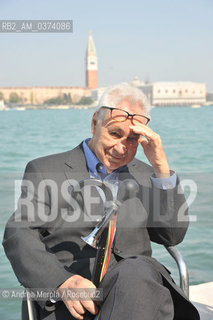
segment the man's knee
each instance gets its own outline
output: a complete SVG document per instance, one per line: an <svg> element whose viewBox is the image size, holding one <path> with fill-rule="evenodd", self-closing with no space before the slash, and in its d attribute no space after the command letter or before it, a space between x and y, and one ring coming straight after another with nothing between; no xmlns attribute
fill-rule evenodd
<svg viewBox="0 0 213 320"><path fill-rule="evenodd" d="M140 283L140 284L144 282L154 281L160 284L162 284L163 283L161 274L160 273L157 269L156 267L148 257L138 256L134 256L136 257L131 257L123 260L119 262L119 263L116 267L117 270L119 275L119 280L122 282L126 282L137 283L135 284Z"/></svg>
<svg viewBox="0 0 213 320"><path fill-rule="evenodd" d="M164 319L169 320L173 319L173 304L171 295L168 289L163 286L162 276L151 259L145 257L137 256L124 259L111 269L110 269L103 282L104 302L102 306L102 315L108 315L105 317L101 316L101 319L109 319L109 314L112 315L111 318L118 319L125 314L125 319L131 319L129 318L139 319L143 313L143 319Z"/></svg>

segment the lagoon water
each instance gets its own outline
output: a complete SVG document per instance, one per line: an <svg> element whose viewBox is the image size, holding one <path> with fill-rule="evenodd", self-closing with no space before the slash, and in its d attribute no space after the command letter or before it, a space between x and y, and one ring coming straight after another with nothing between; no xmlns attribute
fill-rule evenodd
<svg viewBox="0 0 213 320"><path fill-rule="evenodd" d="M152 119L150 127L161 135L164 147L171 168L179 174L190 207L191 223L184 242L178 246L189 268L190 284L195 284L213 281L213 120L213 106L196 109L188 107L154 108L151 113ZM30 159L71 149L81 142L84 138L90 136L90 120L94 110L90 109L84 110L69 109L71 110L31 110L21 111L13 110L0 112L0 152L1 156L0 179L0 235L2 240L5 224L14 209L18 191L14 194L14 179L21 179L25 166ZM19 288L20 286L5 255L2 246L0 252L0 288ZM0 296L0 320L19 320L21 299L4 299ZM153 255L170 269L174 277L178 282L177 270L174 263L164 248L158 245L153 245ZM147 162L140 147L136 157Z"/></svg>

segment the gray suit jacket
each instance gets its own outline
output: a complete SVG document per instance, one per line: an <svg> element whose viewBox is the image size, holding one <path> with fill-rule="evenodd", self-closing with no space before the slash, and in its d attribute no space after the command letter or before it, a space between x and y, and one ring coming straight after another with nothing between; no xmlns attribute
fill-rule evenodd
<svg viewBox="0 0 213 320"><path fill-rule="evenodd" d="M29 162L26 168L23 180L22 191L17 210L9 220L6 227L3 244L7 255L18 279L23 286L29 288L56 288L68 278L74 274L79 274L90 279L95 257L97 251L84 243L81 237L89 234L95 226L97 216L103 215L103 203L95 186L90 190L94 203L88 205L89 199L85 200L85 195L79 194L76 199L72 199L71 194L72 185L81 180L89 178L89 175L81 144L73 150L63 153L40 158ZM134 159L120 175L120 180L132 178L138 182L140 189L137 197L125 201L119 209L114 249L114 253L123 258L134 255L145 255L151 259L151 251L150 240L165 245L175 245L182 241L188 226L187 209L184 196L180 189L178 183L176 188L169 190L160 190L153 185L150 179L153 169L148 165L138 160ZM62 304L52 317L43 309L45 302L41 300L38 304L40 319L58 319L57 312L63 315L64 319L72 319ZM157 261L153 259L156 266L173 287L173 282L166 271Z"/></svg>

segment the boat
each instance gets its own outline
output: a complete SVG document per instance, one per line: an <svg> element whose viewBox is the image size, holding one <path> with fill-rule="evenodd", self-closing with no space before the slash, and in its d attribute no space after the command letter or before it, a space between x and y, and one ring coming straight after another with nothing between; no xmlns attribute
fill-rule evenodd
<svg viewBox="0 0 213 320"><path fill-rule="evenodd" d="M201 105L197 104L193 104L192 106L191 104L191 108L201 108Z"/></svg>
<svg viewBox="0 0 213 320"><path fill-rule="evenodd" d="M24 107L18 107L16 108L15 109L15 110L20 111L25 111L27 109Z"/></svg>
<svg viewBox="0 0 213 320"><path fill-rule="evenodd" d="M189 295L190 299L197 308L200 315L200 320L212 320L213 318L213 282L206 282L208 283L197 284L199 285L194 285L189 287Z"/></svg>
<svg viewBox="0 0 213 320"><path fill-rule="evenodd" d="M0 111L3 111L8 110L8 107L6 107L3 100L0 100Z"/></svg>

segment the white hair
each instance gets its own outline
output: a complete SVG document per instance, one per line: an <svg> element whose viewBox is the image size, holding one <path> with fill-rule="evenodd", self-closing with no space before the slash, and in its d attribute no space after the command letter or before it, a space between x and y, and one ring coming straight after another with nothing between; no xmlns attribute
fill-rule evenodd
<svg viewBox="0 0 213 320"><path fill-rule="evenodd" d="M150 115L151 105L149 105L147 98L143 92L139 89L132 86L126 83L122 83L108 88L103 94L100 99L99 103L95 111L99 111L102 106L116 107L118 104L125 100L126 100L132 104L139 104L144 115L150 118ZM101 111L99 119L102 118L103 114Z"/></svg>

